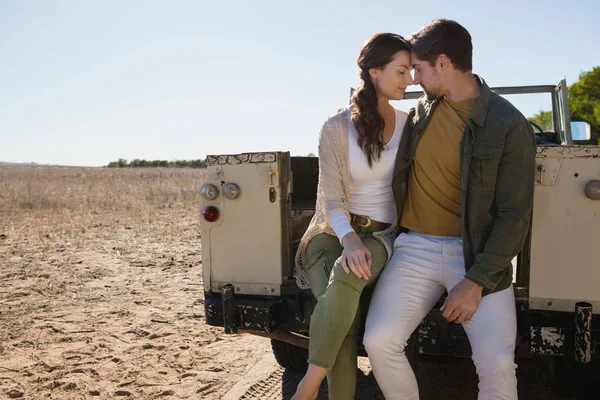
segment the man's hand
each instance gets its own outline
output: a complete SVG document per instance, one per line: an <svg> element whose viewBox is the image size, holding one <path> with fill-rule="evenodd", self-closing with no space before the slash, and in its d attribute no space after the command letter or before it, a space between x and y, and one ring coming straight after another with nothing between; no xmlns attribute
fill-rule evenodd
<svg viewBox="0 0 600 400"><path fill-rule="evenodd" d="M341 256L342 258L342 265L343 269L347 274L351 271L359 278L363 278L367 281L371 276L372 255L366 246L363 243L360 237L354 232L350 232L342 238L342 245L344 248Z"/></svg>
<svg viewBox="0 0 600 400"><path fill-rule="evenodd" d="M468 279L464 279L452 289L450 291L444 303L440 309L444 313L442 314L449 322L462 323L469 320L476 310L481 300L483 288L472 281Z"/></svg>

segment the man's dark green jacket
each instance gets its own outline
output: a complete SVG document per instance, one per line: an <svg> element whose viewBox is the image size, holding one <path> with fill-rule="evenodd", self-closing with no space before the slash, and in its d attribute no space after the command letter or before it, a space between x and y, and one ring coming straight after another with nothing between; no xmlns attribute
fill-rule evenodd
<svg viewBox="0 0 600 400"><path fill-rule="evenodd" d="M513 272L511 261L521 250L529 229L533 200L536 146L534 133L526 118L508 101L492 91L480 77L475 76L481 86L480 95L466 124L461 146L461 223L466 277L484 288L483 295L506 289L511 285ZM396 159L392 187L400 220L407 192L409 173L417 147L438 104L438 100L429 101L424 97L418 101L417 106L410 111Z"/></svg>

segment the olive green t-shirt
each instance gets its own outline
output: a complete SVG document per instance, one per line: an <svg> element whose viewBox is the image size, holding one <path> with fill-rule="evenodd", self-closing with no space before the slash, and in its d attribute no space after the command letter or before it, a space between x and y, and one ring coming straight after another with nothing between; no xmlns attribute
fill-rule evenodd
<svg viewBox="0 0 600 400"><path fill-rule="evenodd" d="M478 98L455 102L442 97L428 125L418 146L408 180L408 193L403 208L400 225L408 229L419 233L440 236L461 237L461 211L460 146L464 132L466 123Z"/></svg>

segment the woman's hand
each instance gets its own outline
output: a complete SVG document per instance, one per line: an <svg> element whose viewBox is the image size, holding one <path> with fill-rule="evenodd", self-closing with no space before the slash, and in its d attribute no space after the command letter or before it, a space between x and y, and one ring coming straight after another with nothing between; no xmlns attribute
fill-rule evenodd
<svg viewBox="0 0 600 400"><path fill-rule="evenodd" d="M342 258L342 268L347 274L351 271L359 278L367 280L371 277L372 256L368 248L363 243L360 237L355 232L351 232L342 237L342 245L344 248L341 256Z"/></svg>

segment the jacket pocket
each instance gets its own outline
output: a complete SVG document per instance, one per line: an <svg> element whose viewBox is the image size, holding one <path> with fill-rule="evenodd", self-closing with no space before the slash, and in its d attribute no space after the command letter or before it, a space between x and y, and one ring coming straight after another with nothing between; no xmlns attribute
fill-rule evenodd
<svg viewBox="0 0 600 400"><path fill-rule="evenodd" d="M476 180L481 190L488 192L494 192L497 178L498 167L503 150L503 148L489 145L475 145L473 152L473 158L474 162L473 169L477 176Z"/></svg>
<svg viewBox="0 0 600 400"><path fill-rule="evenodd" d="M309 256L304 265L305 270L309 271L310 270L311 270L314 265L318 264L318 262L325 254L325 250L321 250L316 252L315 252Z"/></svg>

